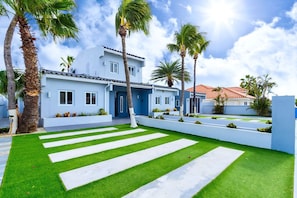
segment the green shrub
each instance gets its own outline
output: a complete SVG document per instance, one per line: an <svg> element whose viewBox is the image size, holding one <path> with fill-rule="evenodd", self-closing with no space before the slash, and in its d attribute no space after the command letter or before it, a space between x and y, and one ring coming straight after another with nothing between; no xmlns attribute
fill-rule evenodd
<svg viewBox="0 0 297 198"><path fill-rule="evenodd" d="M174 108L173 111L177 111L177 108Z"/></svg>
<svg viewBox="0 0 297 198"><path fill-rule="evenodd" d="M226 125L226 127L231 128L237 128L237 126L233 123L228 123L230 124Z"/></svg>
<svg viewBox="0 0 297 198"><path fill-rule="evenodd" d="M272 124L272 121L270 120L268 120L264 123L268 124Z"/></svg>
<svg viewBox="0 0 297 198"><path fill-rule="evenodd" d="M161 112L161 110L157 108L155 108L151 111L154 112Z"/></svg>
<svg viewBox="0 0 297 198"><path fill-rule="evenodd" d="M168 108L164 111L168 112L172 111Z"/></svg>
<svg viewBox="0 0 297 198"><path fill-rule="evenodd" d="M196 123L194 124L203 124L198 120L194 122Z"/></svg>
<svg viewBox="0 0 297 198"><path fill-rule="evenodd" d="M8 133L9 132L9 128L0 128L0 133Z"/></svg>
<svg viewBox="0 0 297 198"><path fill-rule="evenodd" d="M83 112L82 112L77 116L87 116L87 114Z"/></svg>
<svg viewBox="0 0 297 198"><path fill-rule="evenodd" d="M272 131L272 126L264 128L257 128L257 131L262 132L271 133Z"/></svg>
<svg viewBox="0 0 297 198"><path fill-rule="evenodd" d="M182 117L177 121L181 122L184 122L183 118Z"/></svg>
<svg viewBox="0 0 297 198"><path fill-rule="evenodd" d="M211 119L217 119L219 117L213 116L212 115Z"/></svg>
<svg viewBox="0 0 297 198"><path fill-rule="evenodd" d="M153 118L153 116L151 115L149 115L148 118Z"/></svg>
<svg viewBox="0 0 297 198"><path fill-rule="evenodd" d="M98 114L101 115L107 115L107 112L102 108L100 108Z"/></svg>

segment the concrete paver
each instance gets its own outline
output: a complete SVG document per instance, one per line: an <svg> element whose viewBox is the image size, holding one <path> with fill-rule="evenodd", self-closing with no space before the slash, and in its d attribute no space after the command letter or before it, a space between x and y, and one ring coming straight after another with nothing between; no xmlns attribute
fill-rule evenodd
<svg viewBox="0 0 297 198"><path fill-rule="evenodd" d="M85 147L74 149L64 151L50 154L49 155L50 158L53 163L67 160L92 154L98 153L104 151L122 147L147 141L163 137L168 136L168 135L160 133L155 133L153 134L145 135L121 140L104 143Z"/></svg>
<svg viewBox="0 0 297 198"><path fill-rule="evenodd" d="M79 135L93 133L101 132L105 132L115 130L119 129L118 128L112 127L105 127L107 128L102 128L87 130L78 131L74 132L66 132L57 134L45 135L39 136L39 139L50 139L64 137Z"/></svg>
<svg viewBox="0 0 297 198"><path fill-rule="evenodd" d="M1 137L0 140L0 187L2 182L2 181L4 174L5 169L9 154L11 146L12 138L13 137L10 136L6 137Z"/></svg>
<svg viewBox="0 0 297 198"><path fill-rule="evenodd" d="M185 139L182 139L167 143L125 155L108 160L90 165L79 168L58 174L63 182L66 189L69 190L79 187L106 177L138 165L169 154L197 143L196 141Z"/></svg>
<svg viewBox="0 0 297 198"><path fill-rule="evenodd" d="M221 147L217 147L216 149L212 150L181 167L147 184L124 196L124 198L152 198L150 197L159 198L169 197L172 198L191 197L193 196L214 179L222 172L233 162L241 155L245 152L242 151Z"/></svg>
<svg viewBox="0 0 297 198"><path fill-rule="evenodd" d="M61 146L68 145L72 144L85 142L90 141L97 140L105 138L118 136L131 134L136 133L143 132L146 130L144 129L131 129L133 130L128 130L124 131L111 133L105 134L96 135L92 136L81 137L79 138L75 138L64 140L57 141L45 143L43 143L43 146L46 148L56 147Z"/></svg>

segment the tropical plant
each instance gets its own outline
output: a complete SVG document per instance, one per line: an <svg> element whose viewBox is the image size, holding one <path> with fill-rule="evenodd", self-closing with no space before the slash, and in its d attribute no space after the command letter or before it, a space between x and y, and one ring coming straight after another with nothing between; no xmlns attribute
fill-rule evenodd
<svg viewBox="0 0 297 198"><path fill-rule="evenodd" d="M295 106L297 106L297 99L295 99Z"/></svg>
<svg viewBox="0 0 297 198"><path fill-rule="evenodd" d="M14 91L15 98L23 98L24 94L24 73L20 70L14 70L14 75L16 78L14 79L15 87L15 93ZM1 71L0 72L0 94L4 95L8 97L7 94L8 96L8 82L7 71L5 70Z"/></svg>
<svg viewBox="0 0 297 198"><path fill-rule="evenodd" d="M154 82L161 81L165 81L165 83L169 86L167 87L172 87L174 84L174 82L177 82L177 84L180 79L181 81L181 65L178 59L177 61L169 62L165 61L160 63L155 70L154 69L151 75L151 80L156 81ZM190 82L190 73L187 71L185 71L184 74L184 81L186 82Z"/></svg>
<svg viewBox="0 0 297 198"><path fill-rule="evenodd" d="M132 96L132 92L130 82L129 70L126 51L126 41L127 33L129 36L131 32L135 32L140 31L144 32L147 35L149 32L149 22L152 18L150 6L146 1L142 0L122 0L117 12L115 18L116 33L120 35L121 39L122 47L122 55L125 72L126 81L127 87L127 96L129 111L131 122L131 127L133 128L137 127L133 105Z"/></svg>
<svg viewBox="0 0 297 198"><path fill-rule="evenodd" d="M9 8L9 10L13 12L15 21L13 30L18 23L22 43L21 47L23 51L26 70L25 71L25 83L24 110L21 119L20 125L18 129L19 132L30 132L36 130L39 117L38 110L38 99L40 91L39 74L37 64L37 51L34 42L37 39L32 35L28 21L36 22L36 23L41 31L43 36L52 35L54 39L58 38L76 38L76 34L78 30L72 18L72 16L69 12L74 8L75 4L74 0L55 0L51 1L45 0L1 0L1 6L4 2ZM10 31L8 35L12 37L14 31ZM10 39L9 49L11 45L11 41Z"/></svg>
<svg viewBox="0 0 297 198"><path fill-rule="evenodd" d="M271 102L268 96L270 94L273 87L277 86L276 82L272 82L272 78L268 75L270 74L266 74L262 76L255 77L248 75L245 76L245 79L241 79L241 84L239 85L243 88L247 89L249 94L253 95L256 99L251 103L250 108L255 110L259 116L269 116L271 113L271 108L270 110Z"/></svg>
<svg viewBox="0 0 297 198"><path fill-rule="evenodd" d="M62 67L61 71L64 72L66 69L69 74L71 66L75 59L73 56L67 56L65 60L63 57L61 57L62 63L60 63L61 68Z"/></svg>
<svg viewBox="0 0 297 198"><path fill-rule="evenodd" d="M180 106L180 116L183 116L184 105L184 101L185 79L184 80L185 65L184 61L188 48L190 48L197 39L197 28L194 26L190 24L186 24L181 27L181 28L180 32L175 32L174 37L174 41L176 42L168 44L167 47L171 52L177 52L180 54L182 62L181 63L182 68L181 69L181 87Z"/></svg>
<svg viewBox="0 0 297 198"><path fill-rule="evenodd" d="M204 51L206 50L207 46L208 46L210 41L206 41L206 40L202 34L198 32L197 35L197 41L189 48L189 52L190 56L192 56L194 60L194 68L193 90L193 103L194 109L193 107L194 113L195 115L197 111L196 106L196 68L198 56L200 54Z"/></svg>
<svg viewBox="0 0 297 198"><path fill-rule="evenodd" d="M223 89L222 87L218 87L211 90L217 92L217 96L213 99L215 100L215 105L213 111L216 114L222 114L224 113L224 109L225 103L228 99L227 95L225 94L223 94Z"/></svg>

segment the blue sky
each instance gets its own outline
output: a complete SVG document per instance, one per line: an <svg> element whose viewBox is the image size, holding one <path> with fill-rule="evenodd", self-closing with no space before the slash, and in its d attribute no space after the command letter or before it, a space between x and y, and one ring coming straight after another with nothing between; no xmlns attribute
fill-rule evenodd
<svg viewBox="0 0 297 198"><path fill-rule="evenodd" d="M272 90L277 95L297 95L297 90L295 86L297 82L297 2L292 0L149 0L152 10L153 18L150 24L150 35L146 36L141 33L132 34L127 40L127 52L146 57L146 64L144 71L143 82L149 82L150 74L156 65L165 58L175 60L179 57L177 53L170 54L166 48L167 44L173 42L173 35L184 23L191 23L198 26L201 32L207 32L206 37L211 43L205 53L198 58L198 66L196 78L197 83L213 86L239 86L241 78L248 74L255 76L261 76L268 73L279 86ZM47 69L60 70L61 57L70 55L75 57L79 52L87 48L103 45L121 50L120 38L115 36L114 17L120 2L119 0L77 0L77 9L73 12L77 25L80 30L78 42L71 40L65 41L59 40L55 42L48 38L41 38L39 31L33 30L37 38L36 45L38 46L39 66ZM16 67L23 68L22 54L19 48L20 46L19 35L15 33L13 43L13 61ZM4 35L9 21L6 17L0 17L0 35ZM186 67L191 73L193 70L193 58L186 56ZM0 39L0 53L3 53L3 39ZM4 68L3 59L0 55L0 69ZM185 88L191 87L193 83L188 83Z"/></svg>

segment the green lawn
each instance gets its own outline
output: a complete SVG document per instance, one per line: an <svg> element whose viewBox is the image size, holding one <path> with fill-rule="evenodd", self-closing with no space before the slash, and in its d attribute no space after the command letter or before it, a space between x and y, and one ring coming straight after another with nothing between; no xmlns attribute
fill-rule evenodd
<svg viewBox="0 0 297 198"><path fill-rule="evenodd" d="M197 194L195 197L226 197L230 198L247 197L277 197L288 198L293 197L293 182L294 156L288 154L229 143L158 129L140 126L148 131L135 134L109 138L71 145L45 149L42 145L43 142L49 142L49 140L39 140L39 134L34 134L18 136L13 137L12 146L0 193L0 198L29 197L82 197L86 198L93 197L109 197L113 198L120 197L161 176L194 159L219 146L227 147L246 151L243 155L230 166L218 177ZM198 141L199 143L171 154L135 167L84 186L66 192L58 173L105 160L171 141L176 140L182 138L186 138ZM160 132L168 134L169 136L146 142L107 151L58 163L51 163L48 156L49 153L116 140L147 134L155 132ZM118 125L119 130L123 130L130 129L128 125Z"/></svg>

